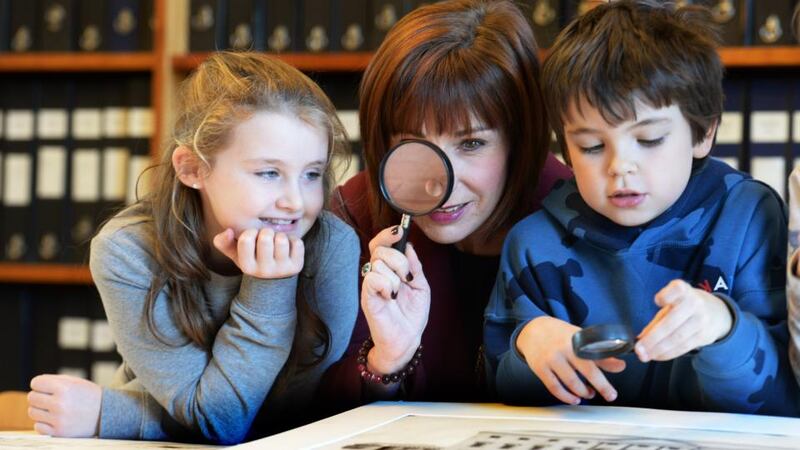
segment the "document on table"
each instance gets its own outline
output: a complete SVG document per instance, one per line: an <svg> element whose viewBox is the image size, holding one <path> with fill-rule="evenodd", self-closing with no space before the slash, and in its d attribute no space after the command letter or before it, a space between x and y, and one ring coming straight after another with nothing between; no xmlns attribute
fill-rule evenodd
<svg viewBox="0 0 800 450"><path fill-rule="evenodd" d="M516 407L493 404L465 404L380 402L366 406L287 432L239 446L244 449L279 448L302 448L379 450L430 450L468 448L491 449L590 449L683 450L687 449L732 450L797 449L800 445L800 419L733 414L688 412L600 406Z"/></svg>

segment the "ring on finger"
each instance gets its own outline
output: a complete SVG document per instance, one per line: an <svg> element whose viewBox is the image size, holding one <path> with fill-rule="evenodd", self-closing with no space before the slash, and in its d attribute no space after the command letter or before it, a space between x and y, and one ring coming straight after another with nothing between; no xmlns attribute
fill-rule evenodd
<svg viewBox="0 0 800 450"><path fill-rule="evenodd" d="M361 268L360 271L361 276L364 277L372 270L372 265L370 261L364 263Z"/></svg>

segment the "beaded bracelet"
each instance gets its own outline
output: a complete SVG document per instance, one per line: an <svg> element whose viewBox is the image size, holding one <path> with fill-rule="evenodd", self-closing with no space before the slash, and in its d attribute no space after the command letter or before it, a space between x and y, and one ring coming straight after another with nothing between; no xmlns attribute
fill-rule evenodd
<svg viewBox="0 0 800 450"><path fill-rule="evenodd" d="M370 371L367 367L367 356L370 349L374 347L374 342L370 336L364 342L359 350L357 359L360 376L362 380L375 383L380 383L387 385L390 383L397 383L402 381L416 371L421 359L423 345L419 346L411 360L404 368L399 371L389 374L383 375L379 375Z"/></svg>

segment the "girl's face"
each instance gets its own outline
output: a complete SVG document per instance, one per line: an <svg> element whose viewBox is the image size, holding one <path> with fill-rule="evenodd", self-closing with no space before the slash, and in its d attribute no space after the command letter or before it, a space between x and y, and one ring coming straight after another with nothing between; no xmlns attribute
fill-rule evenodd
<svg viewBox="0 0 800 450"><path fill-rule="evenodd" d="M401 139L420 138L433 142L444 151L452 163L454 172L454 186L451 196L442 207L427 215L414 217L414 221L429 239L440 244L455 244L458 249L474 252L475 244L481 245L487 236L477 236L475 232L485 223L495 209L505 187L507 159L509 151L505 140L497 129L489 129L477 120L473 119L471 133L461 132L435 135L427 132L424 127L420 135L405 133L393 137L391 144L397 144Z"/></svg>
<svg viewBox="0 0 800 450"><path fill-rule="evenodd" d="M267 228L298 237L304 236L321 212L324 198L323 177L327 159L328 139L325 132L291 115L269 112L258 112L234 128L229 143L214 156L212 167L201 181L199 188L202 200L205 222L210 238L231 227L237 237L245 230Z"/></svg>

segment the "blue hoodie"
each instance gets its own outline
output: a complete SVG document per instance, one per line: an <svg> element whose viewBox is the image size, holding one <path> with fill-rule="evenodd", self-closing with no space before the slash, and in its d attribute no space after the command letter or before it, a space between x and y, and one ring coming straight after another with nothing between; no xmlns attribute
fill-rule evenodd
<svg viewBox="0 0 800 450"><path fill-rule="evenodd" d="M637 335L659 311L653 296L675 278L718 295L728 305L734 316L730 333L720 341L670 361L642 363L632 353L621 357L628 365L622 373L605 375L619 393L615 405L675 409L787 415L798 415L798 389L788 361L785 287L786 215L784 203L771 188L711 158L696 164L685 191L672 207L649 223L639 227L620 226L592 210L579 195L574 178L556 187L543 203L543 209L520 222L511 230L504 245L497 282L486 310L485 341L489 378L502 402L520 404L544 404L557 402L528 366L514 344L521 329L534 318L547 315L582 327L607 323L629 324ZM605 402L598 395L592 403Z"/></svg>

